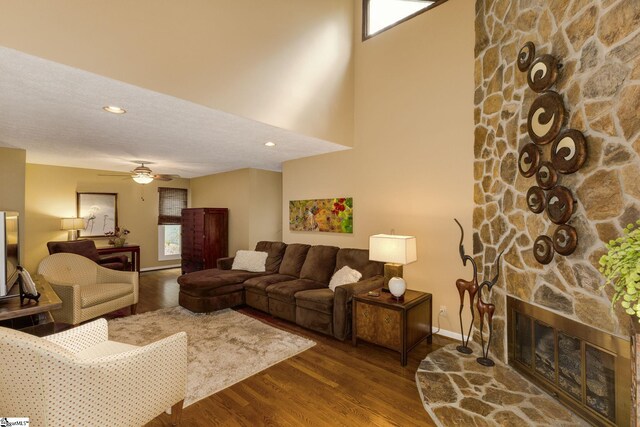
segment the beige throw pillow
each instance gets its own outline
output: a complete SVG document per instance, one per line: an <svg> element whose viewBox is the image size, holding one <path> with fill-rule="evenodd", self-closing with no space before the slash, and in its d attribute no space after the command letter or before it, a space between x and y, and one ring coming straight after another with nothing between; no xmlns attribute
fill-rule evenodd
<svg viewBox="0 0 640 427"><path fill-rule="evenodd" d="M362 276L360 272L347 266L344 266L339 270L335 272L330 281L329 286L330 289L335 292L335 287L357 282L358 282Z"/></svg>
<svg viewBox="0 0 640 427"><path fill-rule="evenodd" d="M242 250L237 250L232 266L232 270L245 270L251 272L266 272L266 260L268 256L268 252Z"/></svg>

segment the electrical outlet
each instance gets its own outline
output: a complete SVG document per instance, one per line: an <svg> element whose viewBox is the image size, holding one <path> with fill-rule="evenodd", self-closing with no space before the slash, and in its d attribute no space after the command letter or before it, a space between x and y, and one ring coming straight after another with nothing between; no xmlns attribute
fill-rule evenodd
<svg viewBox="0 0 640 427"><path fill-rule="evenodd" d="M441 305L440 308L440 309L439 313L445 315L447 314L447 307L445 305Z"/></svg>

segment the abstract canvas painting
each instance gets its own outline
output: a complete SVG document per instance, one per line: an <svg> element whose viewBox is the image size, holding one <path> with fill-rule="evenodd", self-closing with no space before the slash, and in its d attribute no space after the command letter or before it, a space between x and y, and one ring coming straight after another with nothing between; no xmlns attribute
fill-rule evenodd
<svg viewBox="0 0 640 427"><path fill-rule="evenodd" d="M290 231L296 231L329 232L346 233L353 233L353 199L349 197L347 198L313 199L314 200L295 200L289 202L289 215Z"/></svg>

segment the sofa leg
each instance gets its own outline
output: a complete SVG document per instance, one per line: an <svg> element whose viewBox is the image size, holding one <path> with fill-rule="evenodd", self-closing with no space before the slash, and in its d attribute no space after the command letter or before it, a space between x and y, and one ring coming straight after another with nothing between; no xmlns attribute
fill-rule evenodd
<svg viewBox="0 0 640 427"><path fill-rule="evenodd" d="M171 409L171 425L174 426L179 426L180 424L183 407L184 400L181 400L181 401L173 405Z"/></svg>
<svg viewBox="0 0 640 427"><path fill-rule="evenodd" d="M131 315L135 315L137 310L137 302L136 304L132 304L130 307Z"/></svg>

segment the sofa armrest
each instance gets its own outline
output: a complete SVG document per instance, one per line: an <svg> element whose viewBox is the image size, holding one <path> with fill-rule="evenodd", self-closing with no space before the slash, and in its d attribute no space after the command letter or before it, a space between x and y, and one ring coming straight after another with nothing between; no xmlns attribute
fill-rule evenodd
<svg viewBox="0 0 640 427"><path fill-rule="evenodd" d="M358 282L336 287L335 289L333 313L334 336L340 340L344 340L348 338L351 332L352 314L352 299L353 295L367 292L371 290L379 289L383 286L384 280L383 276L378 275Z"/></svg>
<svg viewBox="0 0 640 427"><path fill-rule="evenodd" d="M43 337L46 340L54 343L63 347L69 351L75 354L103 342L108 340L108 328L106 319L99 319L94 321L81 325L69 330Z"/></svg>
<svg viewBox="0 0 640 427"><path fill-rule="evenodd" d="M235 257L225 257L221 258L218 258L217 263L217 268L221 270L231 270L233 263Z"/></svg>

